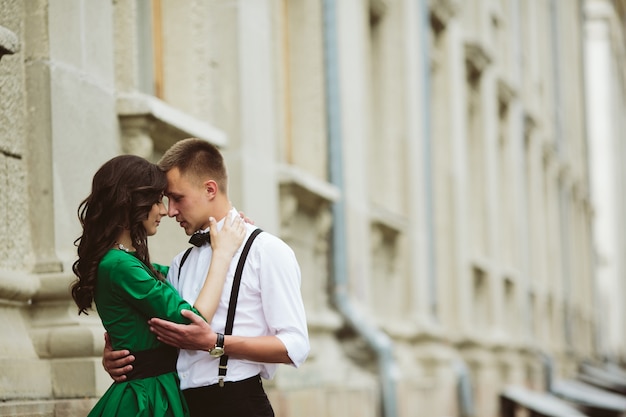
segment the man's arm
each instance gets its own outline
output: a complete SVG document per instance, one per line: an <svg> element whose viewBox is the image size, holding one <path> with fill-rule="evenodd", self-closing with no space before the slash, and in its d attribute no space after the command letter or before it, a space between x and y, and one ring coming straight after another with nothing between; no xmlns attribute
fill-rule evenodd
<svg viewBox="0 0 626 417"><path fill-rule="evenodd" d="M114 381L118 382L122 382L126 380L126 374L132 370L133 368L131 364L136 358L127 350L113 351L108 333L104 333L105 341L105 346L104 346L102 363L104 368Z"/></svg>
<svg viewBox="0 0 626 417"><path fill-rule="evenodd" d="M192 322L187 325L182 325L156 318L149 319L150 330L154 332L160 341L184 349L209 351L216 343L217 335L206 321L191 311L182 309L181 314ZM225 353L231 357L266 363L278 363L293 364L287 353L287 349L280 339L274 336L266 336L250 337L226 335L224 345Z"/></svg>

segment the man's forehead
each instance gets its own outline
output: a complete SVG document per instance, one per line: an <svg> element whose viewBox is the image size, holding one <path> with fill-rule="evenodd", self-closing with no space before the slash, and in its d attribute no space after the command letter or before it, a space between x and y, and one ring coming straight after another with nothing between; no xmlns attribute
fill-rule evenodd
<svg viewBox="0 0 626 417"><path fill-rule="evenodd" d="M168 194L180 193L183 186L184 188L184 178L180 175L180 171L176 168L172 168L172 169L166 172L167 184L166 188L165 193Z"/></svg>
<svg viewBox="0 0 626 417"><path fill-rule="evenodd" d="M168 180L168 184L165 190L165 194L168 195L178 194L180 195L184 194L186 189L188 188L183 185L184 184L176 183L170 183Z"/></svg>
<svg viewBox="0 0 626 417"><path fill-rule="evenodd" d="M179 195L179 193L178 193L170 188L171 187L167 187L164 192L165 197L166 196L170 196Z"/></svg>
<svg viewBox="0 0 626 417"><path fill-rule="evenodd" d="M183 173L177 168L173 168L166 173L167 181L166 193L173 194L183 194L192 191L197 185L195 179L189 175Z"/></svg>

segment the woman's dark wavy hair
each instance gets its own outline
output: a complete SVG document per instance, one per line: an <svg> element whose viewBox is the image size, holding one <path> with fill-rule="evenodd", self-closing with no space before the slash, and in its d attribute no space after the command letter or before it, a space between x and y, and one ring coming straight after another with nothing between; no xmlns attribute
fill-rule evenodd
<svg viewBox="0 0 626 417"><path fill-rule="evenodd" d="M140 157L132 155L120 155L106 162L93 177L91 194L79 205L78 216L84 232L74 243L77 247L78 259L72 266L73 272L79 278L71 285L71 293L80 313L88 314L87 310L92 307L99 263L103 257L114 245L120 233L125 229L129 229L136 255L161 281L164 277L156 271L150 262L147 244L147 234L142 222L147 219L148 214L154 204L160 202L167 184L166 174L155 165Z"/></svg>

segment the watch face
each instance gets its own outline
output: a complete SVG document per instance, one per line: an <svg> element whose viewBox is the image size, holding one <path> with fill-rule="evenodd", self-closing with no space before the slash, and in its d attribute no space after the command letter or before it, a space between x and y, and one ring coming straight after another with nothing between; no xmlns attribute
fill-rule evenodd
<svg viewBox="0 0 626 417"><path fill-rule="evenodd" d="M210 350L209 354L214 357L219 357L223 355L224 353L224 349L221 347L217 346Z"/></svg>

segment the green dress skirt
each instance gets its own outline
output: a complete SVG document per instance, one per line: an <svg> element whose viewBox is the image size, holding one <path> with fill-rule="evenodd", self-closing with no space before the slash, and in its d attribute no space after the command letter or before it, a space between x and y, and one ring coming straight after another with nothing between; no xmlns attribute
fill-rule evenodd
<svg viewBox="0 0 626 417"><path fill-rule="evenodd" d="M181 298L177 292L169 283L158 280L152 273L134 254L115 249L109 251L100 262L94 299L98 313L109 336L114 350L129 349L131 353L164 347L150 331L147 322L153 316L179 323L189 323L180 313L183 308L197 312L192 306ZM105 416L144 417L189 416L187 405L179 388L179 380L176 372L172 371L158 375L112 384L90 412L89 417ZM168 267L154 264L156 270L166 275Z"/></svg>

